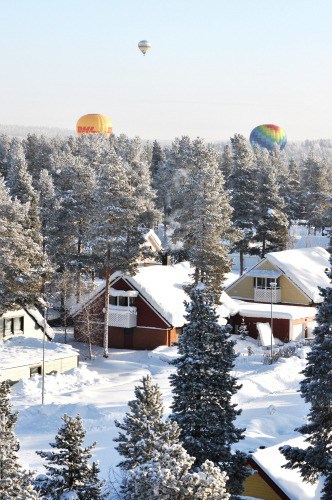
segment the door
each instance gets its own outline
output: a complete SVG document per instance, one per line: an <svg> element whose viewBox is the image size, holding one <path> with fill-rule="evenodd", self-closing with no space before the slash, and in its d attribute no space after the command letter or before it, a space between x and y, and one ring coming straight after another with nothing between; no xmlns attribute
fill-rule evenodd
<svg viewBox="0 0 332 500"><path fill-rule="evenodd" d="M133 345L134 329L132 328L124 328L124 348L127 349L133 349Z"/></svg>

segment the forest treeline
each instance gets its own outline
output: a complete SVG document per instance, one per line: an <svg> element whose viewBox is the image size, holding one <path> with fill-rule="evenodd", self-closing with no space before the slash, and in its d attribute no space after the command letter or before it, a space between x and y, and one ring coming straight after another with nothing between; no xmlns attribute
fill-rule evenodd
<svg viewBox="0 0 332 500"><path fill-rule="evenodd" d="M222 148L199 139L192 140L186 136L175 139L171 145L162 147L157 141L150 143L123 135L110 137L87 135L81 137L51 138L32 134L23 139L2 135L0 140L1 263L0 308L21 306L35 301L40 292L41 283L53 290L72 287L79 301L85 277L93 276L107 265L134 274L140 257L147 249L142 245L146 229L157 227L165 251L171 253L174 261L189 259L195 269L195 281L206 281L213 290L218 288L230 266L228 255L230 250L239 252L242 266L244 253L263 255L267 252L285 249L289 245L288 230L292 223L299 220L313 232L322 232L331 225L331 208L332 163L325 154L328 143L305 144L301 155L297 150L296 161L277 148L271 152L264 149L252 148L246 139L237 133Z"/></svg>

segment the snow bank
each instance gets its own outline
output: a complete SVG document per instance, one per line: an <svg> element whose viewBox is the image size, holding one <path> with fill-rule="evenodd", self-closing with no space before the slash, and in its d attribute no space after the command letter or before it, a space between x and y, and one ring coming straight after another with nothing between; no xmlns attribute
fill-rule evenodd
<svg viewBox="0 0 332 500"><path fill-rule="evenodd" d="M85 364L81 364L80 366L65 373L50 374L45 376L45 393L49 399L56 395L72 392L79 389L80 391L85 386L90 386L102 383L107 380L95 371L89 370ZM12 392L14 399L22 399L31 402L40 401L42 385L42 377L38 375L35 375L27 379L21 379L18 383L13 386Z"/></svg>

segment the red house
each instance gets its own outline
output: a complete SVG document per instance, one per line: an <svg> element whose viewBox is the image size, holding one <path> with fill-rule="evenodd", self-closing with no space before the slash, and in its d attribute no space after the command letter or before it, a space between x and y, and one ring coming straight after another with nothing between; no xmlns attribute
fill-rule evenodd
<svg viewBox="0 0 332 500"><path fill-rule="evenodd" d="M190 283L193 271L186 261L175 265L159 265L141 266L135 276L124 275L119 272L113 273L110 278L109 335L109 347L116 348L141 349L153 349L161 345L170 346L177 341L185 321L185 301L189 299L183 288L184 285ZM83 310L87 308L95 311L96 317L95 321L100 326L96 342L102 346L104 321L105 285L104 283L84 298L71 312L74 322L74 330L75 338L80 339L83 325ZM222 304L217 308L220 324L226 324L229 316L236 313L238 309L234 301L222 291L221 298Z"/></svg>

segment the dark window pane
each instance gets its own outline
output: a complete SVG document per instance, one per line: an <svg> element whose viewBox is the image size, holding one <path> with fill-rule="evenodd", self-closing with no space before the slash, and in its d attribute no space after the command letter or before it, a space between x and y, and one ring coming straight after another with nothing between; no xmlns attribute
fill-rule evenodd
<svg viewBox="0 0 332 500"><path fill-rule="evenodd" d="M111 294L110 299L110 305L115 305L116 307L117 303L117 298L116 296L112 296Z"/></svg>
<svg viewBox="0 0 332 500"><path fill-rule="evenodd" d="M118 297L119 299L119 305L122 306L127 306L128 304L128 299L129 298L120 296Z"/></svg>

